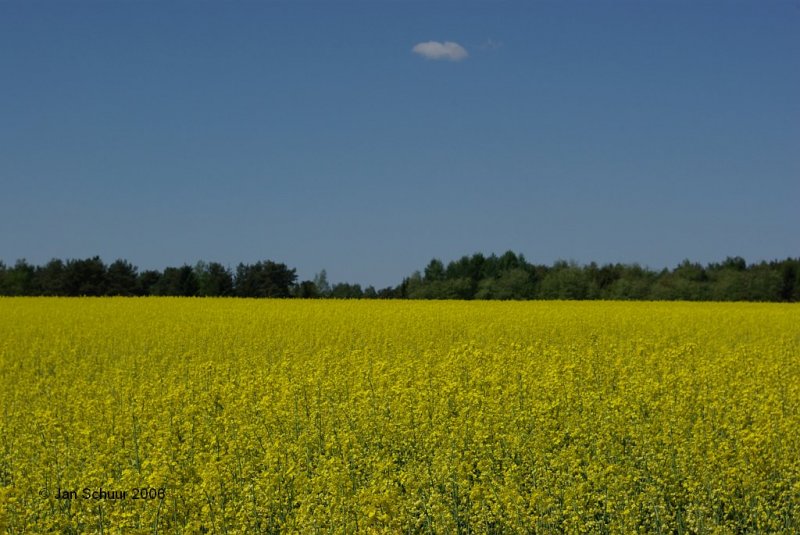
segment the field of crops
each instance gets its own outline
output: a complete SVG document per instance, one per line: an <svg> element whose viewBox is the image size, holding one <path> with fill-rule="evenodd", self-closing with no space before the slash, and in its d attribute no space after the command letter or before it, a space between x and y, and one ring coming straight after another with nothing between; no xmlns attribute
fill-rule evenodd
<svg viewBox="0 0 800 535"><path fill-rule="evenodd" d="M796 305L658 303L296 301L201 299L18 299L0 299L0 533L59 533L527 533L685 533L800 532L800 308Z"/></svg>

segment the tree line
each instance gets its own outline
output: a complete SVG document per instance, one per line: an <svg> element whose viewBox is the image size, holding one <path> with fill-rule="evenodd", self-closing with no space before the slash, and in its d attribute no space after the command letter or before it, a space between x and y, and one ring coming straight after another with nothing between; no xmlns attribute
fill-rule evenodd
<svg viewBox="0 0 800 535"><path fill-rule="evenodd" d="M163 270L139 270L127 260L119 259L107 265L97 256L85 259L54 259L39 267L20 259L11 267L0 261L0 295L11 296L176 296L306 298L463 299L527 300L531 299L745 301L800 302L800 258L749 264L741 257L728 257L724 261L703 265L685 260L673 269L653 270L634 264L579 265L573 262L558 261L549 266L530 263L520 254L509 251L499 256L478 253L444 264L440 259L432 259L422 271L415 272L397 285L379 289L348 283L329 284L324 269L311 280L298 281L295 268L269 260L248 264L241 263L231 269L217 262L199 262L193 266L168 267Z"/></svg>

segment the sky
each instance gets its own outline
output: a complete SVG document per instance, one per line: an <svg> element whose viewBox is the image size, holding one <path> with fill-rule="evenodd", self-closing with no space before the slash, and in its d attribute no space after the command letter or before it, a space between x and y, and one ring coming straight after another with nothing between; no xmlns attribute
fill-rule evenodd
<svg viewBox="0 0 800 535"><path fill-rule="evenodd" d="M230 266L268 259L288 264L305 280L325 268L329 279L383 287L396 284L435 257L447 262L477 252L520 252L531 262L549 264L556 260L638 263L656 269L675 266L686 258L704 263L739 255L751 262L800 256L800 2L643 2L384 1L362 2L95 2L1 1L0 6L0 260L43 264L52 258L126 258L142 270L214 260Z"/></svg>

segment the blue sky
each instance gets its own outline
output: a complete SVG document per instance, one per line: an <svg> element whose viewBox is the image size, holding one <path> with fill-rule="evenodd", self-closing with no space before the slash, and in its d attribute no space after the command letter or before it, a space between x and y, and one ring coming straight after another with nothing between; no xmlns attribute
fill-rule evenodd
<svg viewBox="0 0 800 535"><path fill-rule="evenodd" d="M302 279L326 268L330 280L391 286L435 256L445 261L476 252L522 251L529 261L636 262L655 268L672 267L685 258L705 262L740 254L750 261L800 255L800 2L91 2L33 2L0 2L0 259L8 263L23 257L32 262L100 255L108 262L123 256L144 270L205 260L231 264L269 258L296 267ZM467 57L430 59L412 50L417 44L455 42Z"/></svg>

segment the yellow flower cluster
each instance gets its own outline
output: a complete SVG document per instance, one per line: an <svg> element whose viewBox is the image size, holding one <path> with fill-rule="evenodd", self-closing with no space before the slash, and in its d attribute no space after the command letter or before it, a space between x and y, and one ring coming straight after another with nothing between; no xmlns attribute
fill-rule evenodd
<svg viewBox="0 0 800 535"><path fill-rule="evenodd" d="M151 298L113 299L0 298L0 533L725 533L800 532L800 308L796 305L759 304L503 302L307 301Z"/></svg>

